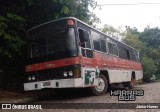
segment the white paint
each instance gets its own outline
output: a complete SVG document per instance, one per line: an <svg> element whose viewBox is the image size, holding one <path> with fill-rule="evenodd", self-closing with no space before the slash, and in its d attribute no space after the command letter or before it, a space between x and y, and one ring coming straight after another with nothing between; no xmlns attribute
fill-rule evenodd
<svg viewBox="0 0 160 112"><path fill-rule="evenodd" d="M131 79L132 71L130 70L108 70L110 83L112 84L113 83L120 83L124 82L131 81ZM135 80L139 80L143 78L143 72L141 71L135 71Z"/></svg>
<svg viewBox="0 0 160 112"><path fill-rule="evenodd" d="M64 79L52 80L42 81L36 82L24 83L24 89L25 91L34 90L39 90L44 88L76 88L89 87L94 86L98 84L98 78L95 78L95 74L96 70L95 68L85 68L85 67L81 69L81 78ZM109 79L111 84L114 83L120 83L124 82L131 81L131 77L132 71L128 70L129 71L125 70L120 70L114 69L116 70L108 70ZM92 82L94 79L94 83L89 83L88 85L85 85L85 72L88 71L92 71L91 73L90 82ZM135 71L135 74L136 80L142 79L143 77L143 72L141 71ZM51 85L49 86L43 86L44 81L45 82L51 82ZM56 86L56 82L58 82L59 86L58 87ZM38 86L38 88L35 88L35 84L39 85Z"/></svg>
<svg viewBox="0 0 160 112"><path fill-rule="evenodd" d="M136 80L141 80L143 77L143 71L135 71L136 76Z"/></svg>
<svg viewBox="0 0 160 112"><path fill-rule="evenodd" d="M129 81L131 80L131 75L128 74L131 74L131 71L121 70L108 70L109 77L110 83L119 83Z"/></svg>
<svg viewBox="0 0 160 112"><path fill-rule="evenodd" d="M73 79L66 79L52 80L42 81L36 82L24 83L24 89L25 91L34 90L39 90L45 88L71 88L69 87L73 88L76 87L74 88L83 87L83 82L82 78L75 78ZM51 82L51 86L45 86L44 88L43 83L44 82L46 82L49 81ZM60 86L56 87L56 82L60 83L59 84L59 85ZM38 86L38 88L35 88L35 84L39 85Z"/></svg>

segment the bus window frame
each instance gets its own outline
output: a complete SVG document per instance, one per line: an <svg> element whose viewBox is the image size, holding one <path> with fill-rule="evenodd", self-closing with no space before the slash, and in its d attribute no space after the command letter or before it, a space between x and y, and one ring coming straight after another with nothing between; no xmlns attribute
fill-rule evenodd
<svg viewBox="0 0 160 112"><path fill-rule="evenodd" d="M106 52L102 52L102 51L103 50L99 51L94 48L94 45L93 40L94 40L92 36L94 36L92 34L91 32L91 37L92 37L91 39L92 41L93 51L103 54L108 55L109 51L108 47L107 38L106 36L102 34L97 32L98 31L92 30L90 31L93 32L100 34L98 35L101 35L100 39L104 39L105 40ZM100 50L101 48L101 41L100 43Z"/></svg>
<svg viewBox="0 0 160 112"><path fill-rule="evenodd" d="M119 51L118 44L112 40L108 38L107 39L108 43L110 43L114 45L115 45L114 48L116 45L117 51L117 55L111 54L109 51L109 45L108 48L108 53L109 55L119 57ZM113 50L114 50L114 49L113 48Z"/></svg>
<svg viewBox="0 0 160 112"><path fill-rule="evenodd" d="M84 58L93 58L93 56L91 57L87 57L87 56L86 53L87 54L86 51L87 50L91 50L93 53L92 43L91 42L92 38L91 40L91 35L89 31L85 30L84 28L78 27L77 28L77 32L78 44L78 48L79 46L81 53L80 51L82 57L83 56L83 59ZM82 47L81 44L79 34L79 29L80 29L84 31L88 32L89 36L89 38L90 48L87 48L86 46L86 42L83 43L85 43L85 47ZM85 49L85 53L86 57L85 55L84 57L82 53L82 49Z"/></svg>

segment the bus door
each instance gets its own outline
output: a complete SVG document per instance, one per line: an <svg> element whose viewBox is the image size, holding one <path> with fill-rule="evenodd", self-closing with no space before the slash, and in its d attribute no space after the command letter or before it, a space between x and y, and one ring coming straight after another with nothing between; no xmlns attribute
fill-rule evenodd
<svg viewBox="0 0 160 112"><path fill-rule="evenodd" d="M82 67L81 71L84 82L84 87L88 86L92 86L96 85L96 78L98 78L98 74L95 67L94 66L93 55L93 51L91 45L90 34L89 32L79 28L78 30L79 38L80 42L79 40L79 47L81 52L82 58Z"/></svg>

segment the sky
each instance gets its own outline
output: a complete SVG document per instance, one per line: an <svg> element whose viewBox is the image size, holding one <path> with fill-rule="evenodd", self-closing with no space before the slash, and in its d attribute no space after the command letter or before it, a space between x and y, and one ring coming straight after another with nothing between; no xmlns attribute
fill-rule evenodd
<svg viewBox="0 0 160 112"><path fill-rule="evenodd" d="M121 27L122 29L125 28L126 24L128 26L135 27L139 30L137 31L143 31L145 27L147 27L148 24L151 28L154 27L160 27L160 5L160 0L96 0L98 5L102 5L100 9L100 6L97 6L97 8L93 10L94 9L90 9L91 11L95 13L97 17L101 20L101 23L97 26L101 28L102 28L104 24L110 25L116 28L120 28ZM136 5L104 5L107 4L137 4L140 3L144 3L146 4ZM159 3L159 4L154 4L155 3ZM148 4L148 3L152 3L152 4Z"/></svg>

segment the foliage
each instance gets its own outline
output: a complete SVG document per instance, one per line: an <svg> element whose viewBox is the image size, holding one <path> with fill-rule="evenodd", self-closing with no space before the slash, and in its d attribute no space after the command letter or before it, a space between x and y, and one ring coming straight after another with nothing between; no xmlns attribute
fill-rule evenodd
<svg viewBox="0 0 160 112"><path fill-rule="evenodd" d="M147 27L143 32L137 32L139 31L135 28L133 28L127 27L126 32L127 30L126 37L123 41L126 43L139 50L140 52L141 61L143 69L144 75L144 81L148 81L150 77L154 74L156 74L157 77L160 78L160 51L160 34L160 29L156 28L151 28Z"/></svg>
<svg viewBox="0 0 160 112"><path fill-rule="evenodd" d="M142 56L141 62L142 64L144 77L143 78L144 81L149 82L149 79L152 75L156 73L157 68L152 58L146 57L147 56L143 57Z"/></svg>
<svg viewBox="0 0 160 112"><path fill-rule="evenodd" d="M104 33L105 33L109 36L111 36L116 39L118 40L122 40L122 39L124 36L124 31L123 33L120 26L118 29L117 29L110 25L106 25L106 24L102 27L104 28L99 29Z"/></svg>
<svg viewBox="0 0 160 112"><path fill-rule="evenodd" d="M107 33L108 32L112 32L113 33L118 32L118 30L112 26L108 25L105 24L101 30L103 31L101 32Z"/></svg>
<svg viewBox="0 0 160 112"><path fill-rule="evenodd" d="M158 28L150 28L148 27L143 30L145 31L140 34L140 40L144 42L147 47L159 48L160 50L160 29Z"/></svg>
<svg viewBox="0 0 160 112"><path fill-rule="evenodd" d="M0 0L0 54L0 86L3 85L1 86L7 85L7 87L13 86L13 84L17 84L21 83L22 86L23 84L23 77L24 75L23 70L26 60L26 37L26 33L24 32L30 28L48 21L57 19L63 17L73 16L82 20L90 24L94 24L95 22L99 22L99 20L94 13L90 12L88 8L90 7L95 8L96 4L97 3L93 0L8 0ZM5 84L9 81L10 85ZM14 86L17 87L19 86Z"/></svg>
<svg viewBox="0 0 160 112"><path fill-rule="evenodd" d="M1 13L0 18L0 53L1 57L4 57L13 58L14 55L21 54L22 52L21 50L25 42L25 38L26 36L25 31L30 28L45 22L63 17L72 16L76 17L90 24L92 24L95 22L99 22L99 19L93 13L88 10L89 6L95 8L96 4L97 3L93 0L23 0L25 1L19 0L14 0L9 2L5 0L1 0L0 3L0 8L1 6L0 13Z"/></svg>
<svg viewBox="0 0 160 112"><path fill-rule="evenodd" d="M20 50L20 49L23 44L24 43L22 38L26 37L25 36L24 34L22 37L22 33L24 33L24 29L25 19L21 16L20 16L16 13L21 13L15 9L15 5L10 6L11 3L15 4L14 3L16 2L11 1L13 2L9 3L6 1L2 0L1 2L0 0L0 8L1 6L0 13L1 11L0 20L0 52L1 58L4 57L12 58L15 52L19 54L21 53ZM7 6L9 5L10 7Z"/></svg>
<svg viewBox="0 0 160 112"><path fill-rule="evenodd" d="M132 32L128 31L127 31L126 35L124 36L126 36L123 40L124 42L131 46L140 51L142 50L143 46L142 42L140 41L139 40L138 36L136 34L132 34Z"/></svg>
<svg viewBox="0 0 160 112"><path fill-rule="evenodd" d="M157 78L160 78L160 29L158 28L154 28L146 27L143 32L139 32L136 27L132 28L130 26L126 26L126 30L127 31L121 32L122 37L123 35L122 41L127 44L135 48L135 49L139 50L140 54L141 61L144 75L144 81L149 81L150 77L152 77L153 74L155 74ZM107 25L106 25L101 29L104 33L109 32L115 33L116 32L120 32L119 30L111 26Z"/></svg>
<svg viewBox="0 0 160 112"><path fill-rule="evenodd" d="M94 13L90 12L88 8L90 6L94 8L95 8L96 4L97 3L93 0L43 0L45 1L39 0L27 0L27 9L26 11L27 15L26 20L27 18L27 29L50 20L59 19L57 18L72 16L77 18L81 20L90 24L92 24L95 22L99 22L99 20Z"/></svg>
<svg viewBox="0 0 160 112"><path fill-rule="evenodd" d="M141 34L139 36L140 39L143 43L145 47L146 47L144 51L146 51L142 54L145 56L148 56L149 57L153 60L155 65L157 69L155 72L155 73L158 79L159 77L160 79L160 29L156 27L157 28L154 28L146 27L142 33L141 31ZM154 69L153 70L154 72Z"/></svg>

